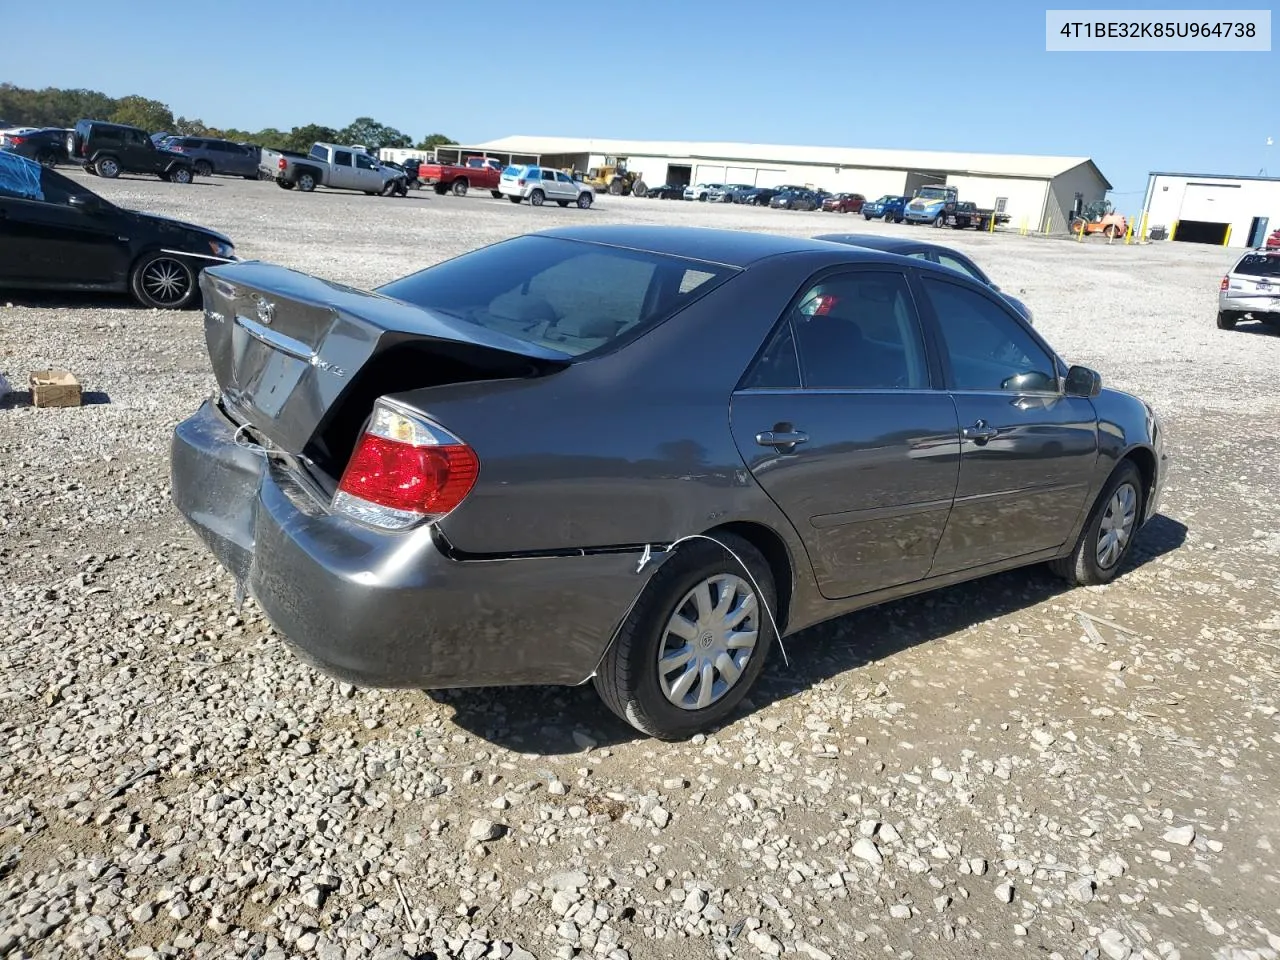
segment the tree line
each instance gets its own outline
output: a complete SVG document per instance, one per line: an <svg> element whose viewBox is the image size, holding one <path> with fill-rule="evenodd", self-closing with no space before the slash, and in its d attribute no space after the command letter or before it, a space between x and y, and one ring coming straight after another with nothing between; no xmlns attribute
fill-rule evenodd
<svg viewBox="0 0 1280 960"><path fill-rule="evenodd" d="M296 125L287 131L269 127L258 131L212 127L197 119L175 116L167 104L137 95L114 98L94 90L57 88L29 89L2 82L0 86L0 120L7 125L70 128L80 119L96 119L139 127L151 133L167 132L187 136L207 136L254 144L271 149L305 151L316 141L363 145L372 150L388 147L412 147L426 151L438 146L457 142L442 134L432 133L415 144L409 135L369 117L359 117L341 130L317 124Z"/></svg>

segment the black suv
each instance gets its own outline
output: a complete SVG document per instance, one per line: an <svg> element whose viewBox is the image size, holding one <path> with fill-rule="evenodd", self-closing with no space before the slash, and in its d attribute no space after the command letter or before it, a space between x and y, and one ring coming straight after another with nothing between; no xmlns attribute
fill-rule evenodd
<svg viewBox="0 0 1280 960"><path fill-rule="evenodd" d="M86 119L78 121L73 131L67 135L67 146L71 161L83 165L86 170L103 178L114 179L124 172L156 175L163 180L179 183L191 183L194 177L194 168L191 161L180 154L157 148L145 130L130 126Z"/></svg>
<svg viewBox="0 0 1280 960"><path fill-rule="evenodd" d="M51 167L60 162L65 163L69 162L67 151L67 137L71 131L60 128L45 128L18 134L0 135L0 149L34 160L43 166Z"/></svg>

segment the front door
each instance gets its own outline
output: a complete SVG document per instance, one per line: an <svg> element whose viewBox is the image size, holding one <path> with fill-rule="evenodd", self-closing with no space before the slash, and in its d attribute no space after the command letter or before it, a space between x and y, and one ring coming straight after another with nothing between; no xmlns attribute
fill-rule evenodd
<svg viewBox="0 0 1280 960"><path fill-rule="evenodd" d="M352 152L345 150L334 150L331 166L331 173L328 185L335 188L352 189L356 187Z"/></svg>
<svg viewBox="0 0 1280 960"><path fill-rule="evenodd" d="M829 599L844 598L922 579L928 573L951 507L959 464L958 426L952 399L933 382L909 286L902 272L879 269L830 273L809 284L733 397L730 418L736 445L757 482L786 514L805 543L820 591Z"/></svg>
<svg viewBox="0 0 1280 960"><path fill-rule="evenodd" d="M380 191L384 185L382 173L371 157L365 154L356 152L354 156L355 162L355 174L358 179L358 187L363 190L368 190Z"/></svg>
<svg viewBox="0 0 1280 960"><path fill-rule="evenodd" d="M921 275L920 283L928 306L961 428L962 452L955 502L930 575L939 575L1035 553L1062 545L1070 534L1089 493L1098 457L1097 418L1091 400L1066 396L1061 390L1060 363L1023 321L995 295L943 276Z"/></svg>
<svg viewBox="0 0 1280 960"><path fill-rule="evenodd" d="M167 164L167 157L156 150L154 143L141 131L133 129L121 129L122 146L121 151L121 160L124 171L138 173L157 173L162 171Z"/></svg>
<svg viewBox="0 0 1280 960"><path fill-rule="evenodd" d="M562 172L556 172L556 186L559 199L572 200L576 200L579 192L577 185L569 175Z"/></svg>
<svg viewBox="0 0 1280 960"><path fill-rule="evenodd" d="M70 206L69 201L73 193L80 193L72 182L51 171L41 170L42 199L23 198L0 191L0 276L14 283L29 281L35 284L66 282L69 264L75 264L75 278L87 287L114 284L128 271L127 242L120 237L119 212L108 206L94 212Z"/></svg>

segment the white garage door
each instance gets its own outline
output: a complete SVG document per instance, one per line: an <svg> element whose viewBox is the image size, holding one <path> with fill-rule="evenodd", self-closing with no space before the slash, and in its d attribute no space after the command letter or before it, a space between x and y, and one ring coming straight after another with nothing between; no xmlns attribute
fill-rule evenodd
<svg viewBox="0 0 1280 960"><path fill-rule="evenodd" d="M1180 220L1200 221L1216 223L1228 223L1235 219L1232 214L1232 205L1241 193L1239 187L1213 184L1190 183L1186 186L1179 215Z"/></svg>
<svg viewBox="0 0 1280 960"><path fill-rule="evenodd" d="M725 176L726 170L724 166L705 165L699 164L696 168L694 174L694 184L700 184L721 183L725 182Z"/></svg>
<svg viewBox="0 0 1280 960"><path fill-rule="evenodd" d="M755 184L760 187L769 188L775 187L781 185L787 181L787 172L782 169L775 169L757 168Z"/></svg>
<svg viewBox="0 0 1280 960"><path fill-rule="evenodd" d="M733 184L737 184L756 185L756 168L752 167L733 167L731 166L726 168L726 182Z"/></svg>

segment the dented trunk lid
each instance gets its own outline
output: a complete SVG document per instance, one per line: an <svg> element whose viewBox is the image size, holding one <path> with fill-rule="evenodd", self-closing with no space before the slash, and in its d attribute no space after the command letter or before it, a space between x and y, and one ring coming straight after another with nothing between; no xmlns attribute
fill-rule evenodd
<svg viewBox="0 0 1280 960"><path fill-rule="evenodd" d="M201 275L206 343L226 411L258 437L291 454L302 454L327 418L348 399L371 408L373 399L391 392L460 378L432 378L432 349L456 362L460 356L485 368L486 374L464 379L492 379L566 367L571 359L565 354L373 292L350 287L256 260L205 269ZM416 370L397 375L415 382L360 383L360 373L382 354L405 347L415 350ZM368 409L355 412L360 421Z"/></svg>

